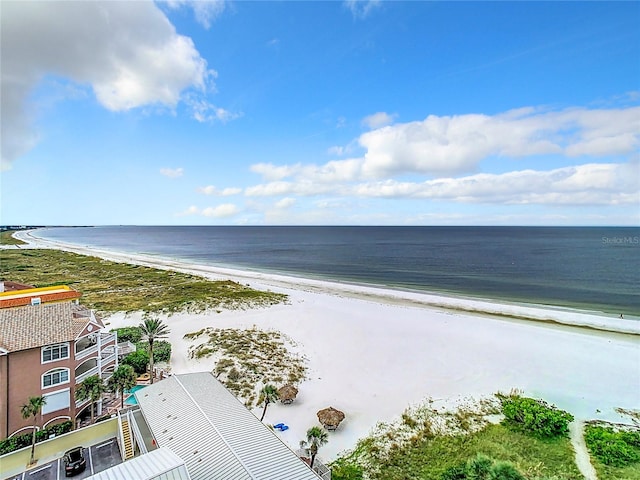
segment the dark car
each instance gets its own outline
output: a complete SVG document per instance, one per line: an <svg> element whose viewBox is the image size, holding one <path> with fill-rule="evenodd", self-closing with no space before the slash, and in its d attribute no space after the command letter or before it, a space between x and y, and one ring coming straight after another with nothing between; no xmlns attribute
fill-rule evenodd
<svg viewBox="0 0 640 480"><path fill-rule="evenodd" d="M65 468L65 476L71 476L77 474L85 470L86 466L86 460L83 455L83 447L76 447L72 449L65 452L63 459Z"/></svg>

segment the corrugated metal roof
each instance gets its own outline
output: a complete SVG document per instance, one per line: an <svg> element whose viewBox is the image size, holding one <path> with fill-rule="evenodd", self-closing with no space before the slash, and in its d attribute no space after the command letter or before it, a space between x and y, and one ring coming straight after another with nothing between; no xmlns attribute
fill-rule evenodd
<svg viewBox="0 0 640 480"><path fill-rule="evenodd" d="M160 448L141 456L135 458L89 477L88 480L191 480L186 468L185 463L182 459L168 448Z"/></svg>
<svg viewBox="0 0 640 480"><path fill-rule="evenodd" d="M176 375L136 392L136 398L159 446L170 448L184 460L193 480L318 480L317 476L267 427L248 410L209 372Z"/></svg>

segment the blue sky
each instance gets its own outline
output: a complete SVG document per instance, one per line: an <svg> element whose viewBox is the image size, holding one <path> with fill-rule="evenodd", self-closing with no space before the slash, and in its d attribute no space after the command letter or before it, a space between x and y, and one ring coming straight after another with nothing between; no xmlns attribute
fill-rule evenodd
<svg viewBox="0 0 640 480"><path fill-rule="evenodd" d="M281 2L21 1L3 0L0 9L2 33L2 119L1 224L108 224L201 225L271 224L436 225L640 225L640 2Z"/></svg>

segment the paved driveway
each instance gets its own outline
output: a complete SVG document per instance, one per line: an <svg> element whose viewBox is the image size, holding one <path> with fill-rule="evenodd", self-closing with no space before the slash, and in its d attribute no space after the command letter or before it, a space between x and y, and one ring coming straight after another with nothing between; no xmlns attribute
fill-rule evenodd
<svg viewBox="0 0 640 480"><path fill-rule="evenodd" d="M84 454L87 461L87 465L85 471L73 477L75 479L85 479L96 473L103 471L113 466L122 462L118 445L115 438L108 440L84 449ZM61 458L35 468L13 477L9 480L58 480L66 478L64 470L64 464Z"/></svg>

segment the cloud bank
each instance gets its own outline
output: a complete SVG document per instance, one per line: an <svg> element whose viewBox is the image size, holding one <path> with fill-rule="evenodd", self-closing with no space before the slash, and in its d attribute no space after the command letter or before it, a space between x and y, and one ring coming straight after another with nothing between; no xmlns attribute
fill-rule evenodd
<svg viewBox="0 0 640 480"><path fill-rule="evenodd" d="M437 177L447 177L476 171L481 161L491 157L510 159L540 155L557 155L567 157L602 157L636 154L640 146L640 106L628 108L591 110L583 108L575 108L558 111L548 111L532 108L517 109L494 115L472 114L453 116L428 116L425 120L385 126L362 134L357 140L365 153L361 157L327 162L323 165L275 165L262 162L253 166L252 171L261 175L266 180L281 180L287 178L324 183L343 181L377 180L407 174L415 174Z"/></svg>
<svg viewBox="0 0 640 480"><path fill-rule="evenodd" d="M197 51L191 39L176 33L175 29L160 9L152 1L141 0L133 2L2 2L2 54L1 58L2 82L2 145L1 160L3 169L9 168L12 162L33 147L38 138L32 127L33 115L28 114L27 102L30 94L43 77L49 75L62 77L80 85L90 86L99 104L108 110L119 112L147 105L160 105L170 108L175 108L184 90L193 89L204 93L210 87L215 74ZM213 114L227 118L226 112L213 110ZM209 115L213 107L207 106L206 111Z"/></svg>

